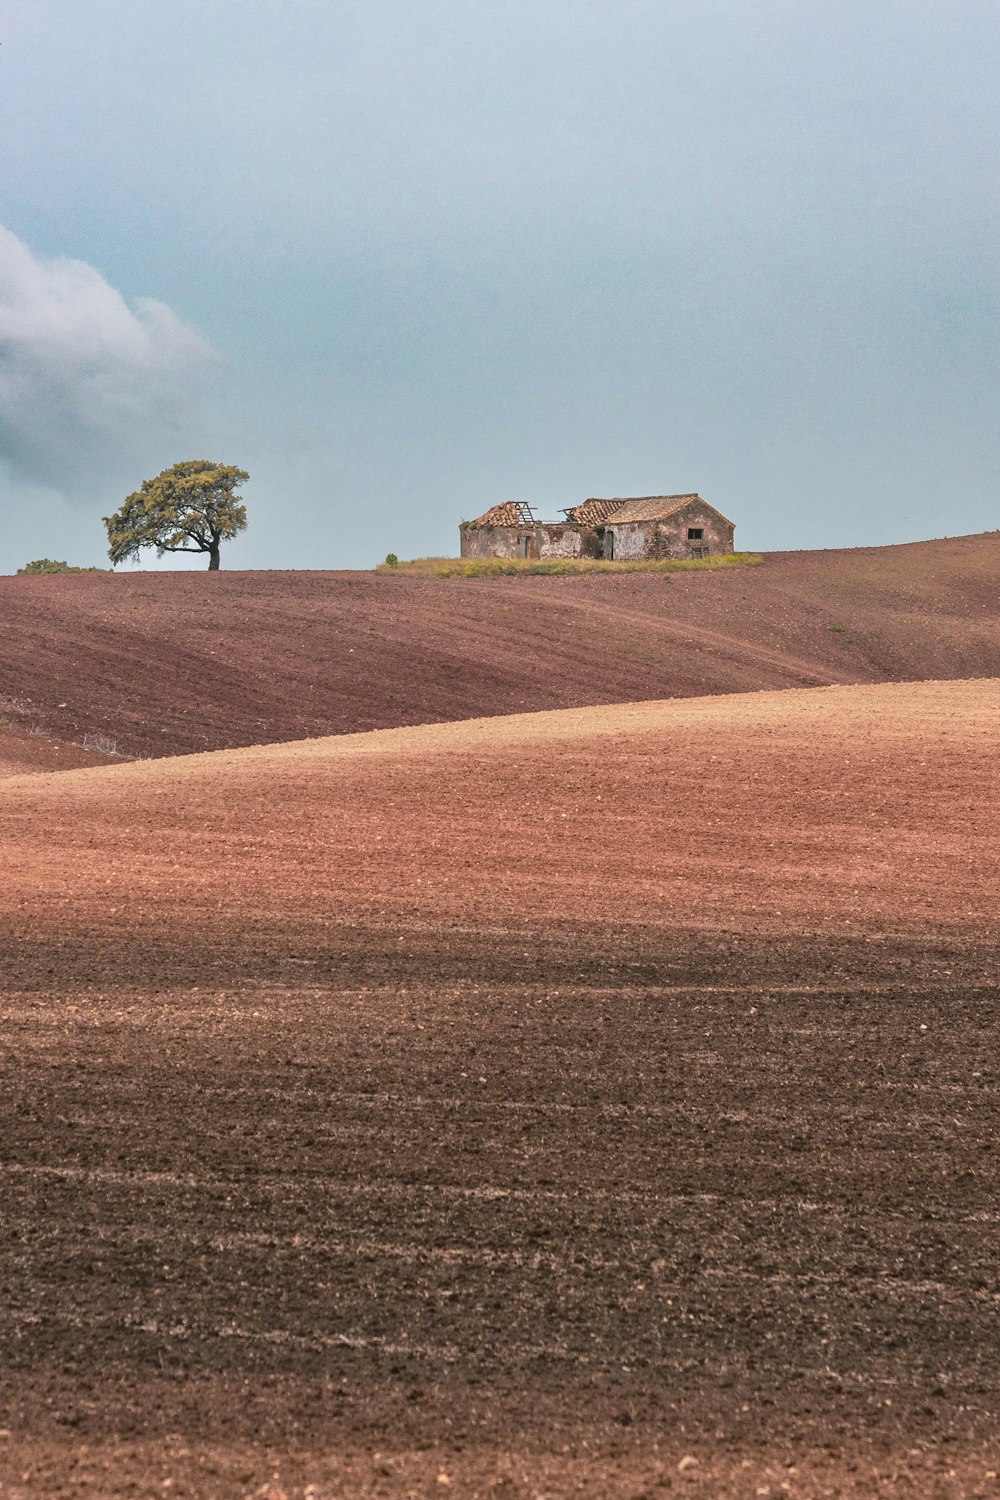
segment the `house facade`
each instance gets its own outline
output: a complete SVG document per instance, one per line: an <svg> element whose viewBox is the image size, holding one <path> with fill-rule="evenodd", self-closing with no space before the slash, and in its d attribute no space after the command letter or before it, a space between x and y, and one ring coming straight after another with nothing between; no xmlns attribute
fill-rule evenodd
<svg viewBox="0 0 1000 1500"><path fill-rule="evenodd" d="M568 522L542 522L536 518L530 506L523 502L506 502L493 507L474 521L461 523L460 532L460 555L464 558L547 559L580 557L580 531Z"/></svg>
<svg viewBox="0 0 1000 1500"><path fill-rule="evenodd" d="M629 498L591 499L564 511L565 521L542 522L526 502L506 502L493 507L473 522L463 522L460 528L461 557L523 559L592 558L610 560L685 560L734 551L734 524L695 493L682 495Z"/></svg>
<svg viewBox="0 0 1000 1500"><path fill-rule="evenodd" d="M612 560L688 560L734 552L735 525L697 494L668 497L651 497L623 500L605 523L604 556Z"/></svg>

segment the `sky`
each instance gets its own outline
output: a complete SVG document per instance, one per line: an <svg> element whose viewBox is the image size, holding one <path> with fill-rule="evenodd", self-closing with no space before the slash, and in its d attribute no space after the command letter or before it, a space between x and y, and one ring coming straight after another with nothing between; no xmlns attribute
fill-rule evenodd
<svg viewBox="0 0 1000 1500"><path fill-rule="evenodd" d="M457 553L457 525L504 499L526 499L544 519L587 497L698 492L735 521L740 549L876 545L1000 527L997 419L1000 9L994 0L326 0L0 0L0 573L43 555L85 565L106 563L104 517L144 480L180 459L209 458L247 468L248 531L224 550L223 567L367 567L384 558ZM150 554L143 566L205 566Z"/></svg>

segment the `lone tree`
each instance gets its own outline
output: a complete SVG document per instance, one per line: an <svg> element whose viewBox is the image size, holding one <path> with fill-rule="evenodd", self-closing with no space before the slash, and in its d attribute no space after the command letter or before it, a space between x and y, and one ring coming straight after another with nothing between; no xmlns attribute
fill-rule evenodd
<svg viewBox="0 0 1000 1500"><path fill-rule="evenodd" d="M246 507L235 492L250 476L239 468L196 459L173 465L129 495L115 515L103 518L109 541L108 554L113 564L138 557L143 548L155 547L159 557L166 552L208 553L210 570L220 569L220 542L231 539L246 528Z"/></svg>

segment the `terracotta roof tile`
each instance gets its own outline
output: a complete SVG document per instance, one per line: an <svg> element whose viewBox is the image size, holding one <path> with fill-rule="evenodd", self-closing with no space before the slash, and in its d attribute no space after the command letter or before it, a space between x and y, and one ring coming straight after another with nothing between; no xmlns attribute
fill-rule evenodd
<svg viewBox="0 0 1000 1500"><path fill-rule="evenodd" d="M696 494L636 497L632 498L623 497L611 503L615 508L610 512L609 519L615 522L633 522L651 520L664 520L691 502L702 498Z"/></svg>
<svg viewBox="0 0 1000 1500"><path fill-rule="evenodd" d="M610 524L619 524L633 522L666 520L692 503L696 502L728 524L734 524L696 493L682 495L623 498L617 502L617 507L608 518Z"/></svg>
<svg viewBox="0 0 1000 1500"><path fill-rule="evenodd" d="M528 505L524 502L511 502L496 504L475 520L472 524L478 526L515 526L523 524L534 524L535 520Z"/></svg>
<svg viewBox="0 0 1000 1500"><path fill-rule="evenodd" d="M623 503L618 499L588 499L583 503L564 512L570 522L581 527L593 527L601 524Z"/></svg>
<svg viewBox="0 0 1000 1500"><path fill-rule="evenodd" d="M617 523L666 520L691 503L696 501L726 522L725 517L695 492L679 495L661 496L602 498L593 497L563 512L569 522L579 527L588 528L612 522ZM508 501L494 506L470 524L477 526L501 527L539 524L527 502Z"/></svg>

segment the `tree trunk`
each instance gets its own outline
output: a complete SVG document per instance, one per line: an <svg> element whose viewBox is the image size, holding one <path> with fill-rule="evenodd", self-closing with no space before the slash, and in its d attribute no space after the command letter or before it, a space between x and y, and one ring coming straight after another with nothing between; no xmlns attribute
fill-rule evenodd
<svg viewBox="0 0 1000 1500"><path fill-rule="evenodd" d="M220 567L220 553L219 542L213 539L210 544L209 555L210 555L209 570L218 570Z"/></svg>

